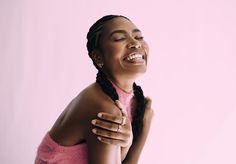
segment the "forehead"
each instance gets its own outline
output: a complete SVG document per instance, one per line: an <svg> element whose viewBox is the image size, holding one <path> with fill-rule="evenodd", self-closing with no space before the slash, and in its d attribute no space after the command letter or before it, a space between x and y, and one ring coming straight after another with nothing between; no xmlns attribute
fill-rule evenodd
<svg viewBox="0 0 236 164"><path fill-rule="evenodd" d="M108 21L108 23L107 21L103 27L102 33L104 34L108 34L108 35L112 32L116 30L124 30L128 32L133 30L138 28L136 26L136 25L131 22L131 21L126 19L122 17L117 17L119 18L114 18L111 20Z"/></svg>

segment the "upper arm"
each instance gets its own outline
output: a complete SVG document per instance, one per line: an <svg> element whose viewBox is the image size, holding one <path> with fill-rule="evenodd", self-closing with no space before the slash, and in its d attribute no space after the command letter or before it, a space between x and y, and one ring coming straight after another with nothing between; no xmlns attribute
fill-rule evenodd
<svg viewBox="0 0 236 164"><path fill-rule="evenodd" d="M93 125L92 127L91 120L97 117L98 112L105 112L118 115L121 114L121 113L118 108L116 108L114 104L110 103L106 103L104 106L104 104L100 106L101 105L92 105L88 108L91 108L91 111L88 113L90 116L86 122L87 126L87 128L85 128L85 135L87 143L88 149L88 154L89 164L121 164L121 150L120 146L116 145L108 144L103 143L98 140L97 137L92 131Z"/></svg>
<svg viewBox="0 0 236 164"><path fill-rule="evenodd" d="M90 133L87 137L88 153L89 164L121 164L121 153L120 146L108 144L105 144L99 141L94 134Z"/></svg>

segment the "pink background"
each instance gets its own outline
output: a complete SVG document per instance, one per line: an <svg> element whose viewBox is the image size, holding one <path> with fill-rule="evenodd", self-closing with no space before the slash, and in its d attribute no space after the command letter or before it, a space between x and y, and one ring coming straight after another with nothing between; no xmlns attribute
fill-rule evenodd
<svg viewBox="0 0 236 164"><path fill-rule="evenodd" d="M96 71L86 52L86 34L90 25L103 15L110 14L122 14L130 18L142 31L150 46L150 55L148 72L138 80L146 92L153 100L153 107L156 113L148 140L139 163L142 164L236 164L236 158L236 25L236 0L192 0L139 1L77 0L62 1L56 0L0 0L0 6L0 135L1 139L0 154L0 160L2 164L28 164L33 163L37 147L45 133L51 127L55 120L72 98L76 96L82 89L94 81Z"/></svg>

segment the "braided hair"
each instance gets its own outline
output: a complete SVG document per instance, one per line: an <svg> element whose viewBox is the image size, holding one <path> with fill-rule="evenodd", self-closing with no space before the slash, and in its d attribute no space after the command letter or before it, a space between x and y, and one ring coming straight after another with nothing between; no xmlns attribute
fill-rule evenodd
<svg viewBox="0 0 236 164"><path fill-rule="evenodd" d="M133 89L136 102L135 109L133 115L132 127L133 135L134 136L133 140L136 140L140 133L143 127L143 121L145 106L145 99L143 93L142 88L134 83L133 85ZM87 35L87 47L88 53L91 59L92 59L91 55L92 51L98 48L99 48L99 40L101 36L101 32L103 27L106 22L114 18L118 18L121 17L126 19L129 20L128 18L120 15L108 15L101 18L97 21L91 26ZM108 95L114 102L119 99L119 97L115 89L112 84L107 78L105 73L100 69L94 61L93 62L93 63L98 70L96 81L100 86L104 93Z"/></svg>

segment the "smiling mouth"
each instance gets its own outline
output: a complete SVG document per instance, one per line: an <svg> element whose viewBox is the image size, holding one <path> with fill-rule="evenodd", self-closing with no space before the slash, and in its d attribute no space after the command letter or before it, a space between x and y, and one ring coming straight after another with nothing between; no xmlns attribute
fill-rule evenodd
<svg viewBox="0 0 236 164"><path fill-rule="evenodd" d="M133 53L129 55L124 58L124 60L131 62L140 62L144 61L144 55L140 53Z"/></svg>

